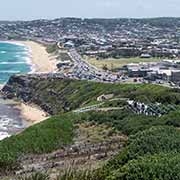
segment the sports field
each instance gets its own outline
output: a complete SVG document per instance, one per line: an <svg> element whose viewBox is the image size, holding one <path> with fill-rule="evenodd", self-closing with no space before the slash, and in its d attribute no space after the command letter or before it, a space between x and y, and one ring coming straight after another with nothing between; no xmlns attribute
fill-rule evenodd
<svg viewBox="0 0 180 180"><path fill-rule="evenodd" d="M111 58L105 59L101 59L97 60L96 58L87 57L87 56L83 58L89 63L97 67L98 68L103 68L105 66L110 70L122 67L122 66L132 63L149 62L157 62L163 60L159 58L142 58L138 57L134 58L121 58L117 59Z"/></svg>

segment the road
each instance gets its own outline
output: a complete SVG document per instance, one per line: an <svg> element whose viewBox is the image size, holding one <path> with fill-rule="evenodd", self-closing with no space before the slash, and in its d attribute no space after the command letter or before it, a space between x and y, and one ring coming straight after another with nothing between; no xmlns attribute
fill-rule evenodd
<svg viewBox="0 0 180 180"><path fill-rule="evenodd" d="M113 74L112 72L100 70L95 67L84 61L75 49L70 49L68 54L72 60L74 65L71 68L71 72L66 73L66 76L70 78L72 78L84 80L94 80L98 82L120 82L120 80L117 75Z"/></svg>

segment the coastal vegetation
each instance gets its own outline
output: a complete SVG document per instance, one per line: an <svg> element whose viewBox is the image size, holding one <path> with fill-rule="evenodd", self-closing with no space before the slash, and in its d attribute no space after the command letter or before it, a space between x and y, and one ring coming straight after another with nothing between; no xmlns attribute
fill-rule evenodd
<svg viewBox="0 0 180 180"><path fill-rule="evenodd" d="M173 89L156 85L142 84L111 84L77 80L56 78L46 76L44 77L25 76L12 76L9 81L7 85L3 89L3 93L6 97L11 98L16 98L23 101L28 102L32 102L38 105L50 114L55 115L59 113L67 112L79 108L80 106L84 106L98 100L96 99L103 94L113 94L115 98L125 98L146 103L157 103L178 105L180 102L180 89Z"/></svg>
<svg viewBox="0 0 180 180"><path fill-rule="evenodd" d="M55 53L58 49L57 44L49 44L51 45L47 45L46 50L49 54Z"/></svg>
<svg viewBox="0 0 180 180"><path fill-rule="evenodd" d="M8 171L18 167L19 158L23 155L34 154L41 154L54 151L58 149L63 147L68 144L73 144L73 139L75 136L75 126L77 129L77 124L85 122L93 122L94 124L97 122L101 124L105 124L109 127L113 127L115 129L110 132L111 134L117 131L123 135L128 135L129 139L126 146L122 152L121 152L106 164L103 169L99 169L97 173L104 176L105 175L109 176L109 172L113 170L113 173L117 171L124 166L131 161L147 155L152 155L153 156L160 153L164 153L179 152L179 147L180 131L176 128L179 126L169 127L167 122L168 118L166 117L156 119L152 117L140 117L136 116L134 117L126 112L119 112L116 111L103 114L98 112L91 112L79 114L69 113L52 118L41 123L26 130L20 134L4 140L0 144L0 152L1 172L5 170ZM81 173L85 175L89 172L80 171L82 172L72 170L71 175L73 173L77 174ZM131 121L127 120L131 118ZM92 175L95 177L96 175Z"/></svg>
<svg viewBox="0 0 180 180"><path fill-rule="evenodd" d="M57 177L58 180L75 180L81 178L83 180L105 180L128 179L133 180L135 179L152 180L156 179L169 180L175 177L179 178L179 165L180 154L179 150L180 138L180 111L179 107L180 97L180 91L177 89L172 89L155 85L149 85L143 84L139 85L125 84L110 84L55 78L36 78L32 76L28 77L28 82L26 76L12 77L3 90L3 94L7 97L16 98L29 102L33 102L39 105L53 115L50 119L33 126L18 134L4 140L0 142L0 171L4 173L20 168L20 162L21 158L31 155L39 155L54 152L77 143L82 134L78 132L86 132L87 136L84 141L90 143L104 142L108 140L114 141L110 137L123 136L122 147L118 149L117 154L107 161L98 166L91 168L85 166L81 169L74 167L70 167ZM135 113L132 109L129 108L125 99L130 99L135 101L154 104L158 103L165 107L170 105L174 107L169 111L161 116L155 116ZM74 110L99 103L98 98L103 94L113 94L113 98L109 100L102 100L103 104L99 107L101 110L93 110L86 112L75 112ZM51 178L43 174L34 174L21 177L30 180L39 179L46 180ZM103 110L100 108L111 108L113 107L120 107L121 109L115 110L111 109ZM30 91L24 92L24 88Z"/></svg>
<svg viewBox="0 0 180 180"><path fill-rule="evenodd" d="M11 170L15 168L18 168L18 159L24 155L29 154L38 154L47 153L59 148L60 148L73 142L73 130L74 128L71 119L67 118L68 117L61 116L61 118L59 121L59 117L53 117L39 124L33 126L27 129L21 133L6 139L0 142L0 167L1 173Z"/></svg>
<svg viewBox="0 0 180 180"><path fill-rule="evenodd" d="M68 54L67 51L62 51L61 49L61 53L60 51L58 58L57 56L57 60L66 61L71 61L71 59Z"/></svg>
<svg viewBox="0 0 180 180"><path fill-rule="evenodd" d="M50 179L48 175L46 174L40 173L36 173L34 174L33 174L29 176L23 176L18 178L17 180L49 180Z"/></svg>
<svg viewBox="0 0 180 180"><path fill-rule="evenodd" d="M113 160L109 161L107 165L104 168L104 172L108 172L106 179L135 179L138 177L144 179L168 179L166 180L173 179L175 177L179 178L179 171L176 169L179 167L177 162L179 158L179 150L178 144L180 133L177 129L170 127L153 127L149 129L142 132L140 132L135 135L130 137L128 141L128 144L124 151L117 155ZM176 164L174 167L174 163Z"/></svg>

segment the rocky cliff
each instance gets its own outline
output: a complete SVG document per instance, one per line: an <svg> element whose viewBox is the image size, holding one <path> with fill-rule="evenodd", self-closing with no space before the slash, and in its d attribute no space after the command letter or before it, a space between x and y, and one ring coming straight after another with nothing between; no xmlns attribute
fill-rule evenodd
<svg viewBox="0 0 180 180"><path fill-rule="evenodd" d="M89 81L78 80L68 79L59 74L43 74L39 75L35 74L30 74L28 75L18 75L12 76L8 82L2 90L2 93L5 98L16 99L28 103L34 103L40 106L44 110L50 114L53 115L77 109L82 106L89 104L96 101L98 97L104 94L112 94L116 97L127 98L138 101L147 103L151 102L152 103L160 102L158 103L174 104L179 105L180 99L180 91L177 89L171 89L159 86L153 85L144 84L138 85L134 84L116 84L100 83Z"/></svg>
<svg viewBox="0 0 180 180"><path fill-rule="evenodd" d="M97 97L102 94L104 90L108 88L103 86L110 86L103 84L105 85L99 85L98 83L85 81L74 80L65 78L58 74L43 74L39 75L35 74L30 74L28 75L15 75L10 78L8 82L4 87L1 92L5 98L11 99L15 99L27 103L33 103L38 105L44 110L50 114L53 115L60 113L69 111L78 108L83 104L90 102L88 101L96 100Z"/></svg>
<svg viewBox="0 0 180 180"><path fill-rule="evenodd" d="M50 114L56 114L59 112L68 110L65 108L66 104L66 100L63 104L63 99L61 99L60 94L59 94L53 90L55 89L51 86L56 82L61 82L62 78L58 76L53 75L55 76L44 74L42 75L15 75L10 78L8 82L3 88L1 92L4 98L13 99L21 101L27 103L33 103L38 105L43 109Z"/></svg>

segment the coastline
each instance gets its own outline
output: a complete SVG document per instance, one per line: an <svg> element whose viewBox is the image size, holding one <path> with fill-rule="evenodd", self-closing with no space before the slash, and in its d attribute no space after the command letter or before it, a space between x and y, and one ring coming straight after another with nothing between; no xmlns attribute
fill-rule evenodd
<svg viewBox="0 0 180 180"><path fill-rule="evenodd" d="M45 73L56 72L57 70L56 64L57 64L56 56L48 54L46 50L45 46L42 45L36 42L32 41L14 41L14 43L21 44L28 48L30 60L30 63L32 67L32 72L29 73Z"/></svg>
<svg viewBox="0 0 180 180"><path fill-rule="evenodd" d="M38 106L34 104L28 104L14 100L6 100L8 105L13 105L13 108L19 110L20 114L22 118L26 123L27 127L28 127L41 122L49 118L50 117L47 112L46 112L43 110ZM0 91L3 87L3 85L0 85Z"/></svg>
<svg viewBox="0 0 180 180"><path fill-rule="evenodd" d="M24 46L28 48L30 58L30 62L32 67L32 71L29 73L47 73L56 72L57 70L56 64L57 62L56 57L47 53L45 46L33 41L15 41L15 43L24 45ZM43 121L49 117L45 111L44 111L39 107L34 104L30 104L20 103L17 107L20 111L23 118L24 119L27 121L29 127L30 126L39 123Z"/></svg>
<svg viewBox="0 0 180 180"><path fill-rule="evenodd" d="M30 126L41 122L49 118L49 115L39 107L38 106L34 104L29 104L21 103L14 108L17 108L20 112L22 117L27 123L28 128Z"/></svg>
<svg viewBox="0 0 180 180"><path fill-rule="evenodd" d="M28 48L29 54L29 62L27 63L31 64L32 68L32 71L28 73L48 73L55 72L57 71L56 62L57 64L56 56L51 55L47 53L45 46L33 41L7 41L7 43L13 43L15 44L24 46ZM22 102L18 103L17 104L15 108L16 108L20 111L22 118L27 122L27 126L30 126L43 121L49 117L45 111L44 111L39 107L34 104L30 104L20 103ZM0 84L0 90L2 89L4 85L2 84Z"/></svg>

